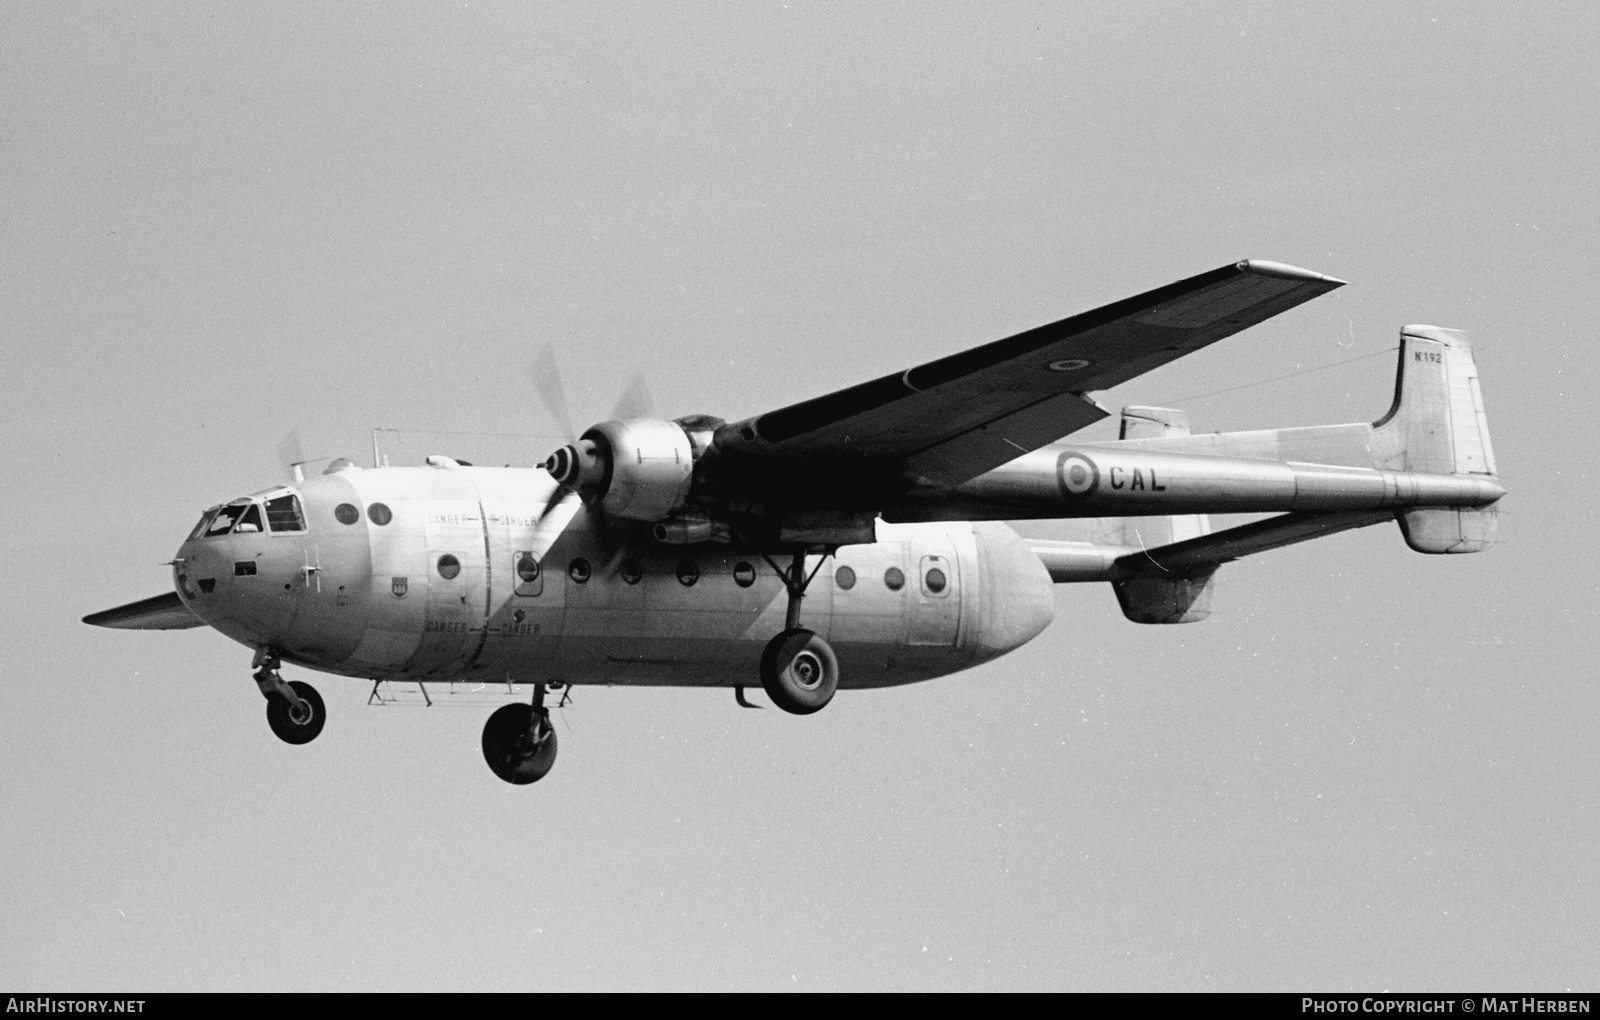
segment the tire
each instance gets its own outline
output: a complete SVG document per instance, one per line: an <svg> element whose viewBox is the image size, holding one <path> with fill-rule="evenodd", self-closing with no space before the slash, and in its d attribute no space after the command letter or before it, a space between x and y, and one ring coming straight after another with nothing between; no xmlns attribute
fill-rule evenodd
<svg viewBox="0 0 1600 1020"><path fill-rule="evenodd" d="M285 742L294 745L309 743L320 734L326 721L326 714L324 704L315 688L303 681L290 681L289 685L309 711L304 719L294 719L290 701L276 693L267 699L266 713L269 725L275 735Z"/></svg>
<svg viewBox="0 0 1600 1020"><path fill-rule="evenodd" d="M762 686L773 703L788 713L804 715L817 712L828 704L837 689L839 678L839 668L833 651L827 642L809 630L796 628L781 633L769 642L762 656L761 671Z"/></svg>
<svg viewBox="0 0 1600 1020"><path fill-rule="evenodd" d="M557 754L557 736L546 712L542 712L544 735L537 745L529 747L529 730L534 714L529 704L514 703L505 705L493 713L485 723L482 738L482 747L485 760L492 772L505 782L515 785L526 785L542 779L552 768Z"/></svg>

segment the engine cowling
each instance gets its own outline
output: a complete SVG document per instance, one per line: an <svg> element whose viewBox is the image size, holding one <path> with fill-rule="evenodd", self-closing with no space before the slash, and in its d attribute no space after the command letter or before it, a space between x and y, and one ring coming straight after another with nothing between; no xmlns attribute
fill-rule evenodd
<svg viewBox="0 0 1600 1020"><path fill-rule="evenodd" d="M614 516L649 522L661 521L687 506L696 452L685 429L676 422L654 419L607 421L586 430L576 443L564 446L549 457L544 467L559 483L576 491L585 502Z"/></svg>

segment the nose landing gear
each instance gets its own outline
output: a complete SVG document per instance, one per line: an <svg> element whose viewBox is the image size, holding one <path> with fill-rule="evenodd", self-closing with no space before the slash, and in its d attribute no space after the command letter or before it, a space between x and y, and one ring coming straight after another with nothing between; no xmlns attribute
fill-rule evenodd
<svg viewBox="0 0 1600 1020"><path fill-rule="evenodd" d="M278 672L280 661L277 655L264 647L258 650L253 666L258 667L253 677L267 702L266 711L268 723L274 734L287 743L296 745L308 743L319 735L326 721L324 704L315 688L303 681L285 681Z"/></svg>
<svg viewBox="0 0 1600 1020"><path fill-rule="evenodd" d="M495 711L486 722L481 739L484 757L491 771L505 782L517 785L531 784L544 777L554 765L557 752L557 736L544 703L546 684L535 684L533 704L508 703Z"/></svg>

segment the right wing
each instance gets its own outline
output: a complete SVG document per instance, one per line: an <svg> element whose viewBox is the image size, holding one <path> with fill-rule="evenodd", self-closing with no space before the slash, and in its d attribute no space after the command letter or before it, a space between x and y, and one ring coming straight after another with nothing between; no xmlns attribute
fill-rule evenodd
<svg viewBox="0 0 1600 1020"><path fill-rule="evenodd" d="M84 623L111 628L124 629L171 630L204 626L204 622L192 614L182 602L176 592L169 593L88 615L82 619Z"/></svg>
<svg viewBox="0 0 1600 1020"><path fill-rule="evenodd" d="M1247 259L1090 311L897 373L726 426L717 439L737 455L774 464L849 462L908 479L919 478L952 487L1101 419L1107 413L1083 394L1118 385L1342 285L1343 281L1278 263ZM830 495L833 505L848 504L848 491Z"/></svg>

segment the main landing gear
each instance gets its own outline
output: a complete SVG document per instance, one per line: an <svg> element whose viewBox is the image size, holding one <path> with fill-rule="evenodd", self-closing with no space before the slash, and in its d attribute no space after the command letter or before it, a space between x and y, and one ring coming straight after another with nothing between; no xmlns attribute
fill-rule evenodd
<svg viewBox="0 0 1600 1020"><path fill-rule="evenodd" d="M296 745L308 743L319 735L326 721L326 714L323 702L315 688L303 681L285 681L278 672L280 661L276 654L264 647L257 650L253 665L256 669L253 677L267 702L266 711L268 723L274 734L287 743Z"/></svg>
<svg viewBox="0 0 1600 1020"><path fill-rule="evenodd" d="M532 705L518 703L508 704L495 711L486 722L482 737L482 747L485 760L494 774L506 782L516 785L530 784L544 777L554 765L557 752L557 736L544 703L546 684L538 682L535 686Z"/></svg>
<svg viewBox="0 0 1600 1020"><path fill-rule="evenodd" d="M795 550L789 571L780 570L768 557L768 561L783 579L788 595L785 629L768 643L761 658L760 673L763 688L772 702L780 708L794 714L809 714L819 711L828 704L838 687L839 667L834 652L825 640L813 632L799 626L800 604L806 589L827 560L825 555L809 576L804 571L805 550ZM747 705L741 688L737 688L735 697L741 705Z"/></svg>

